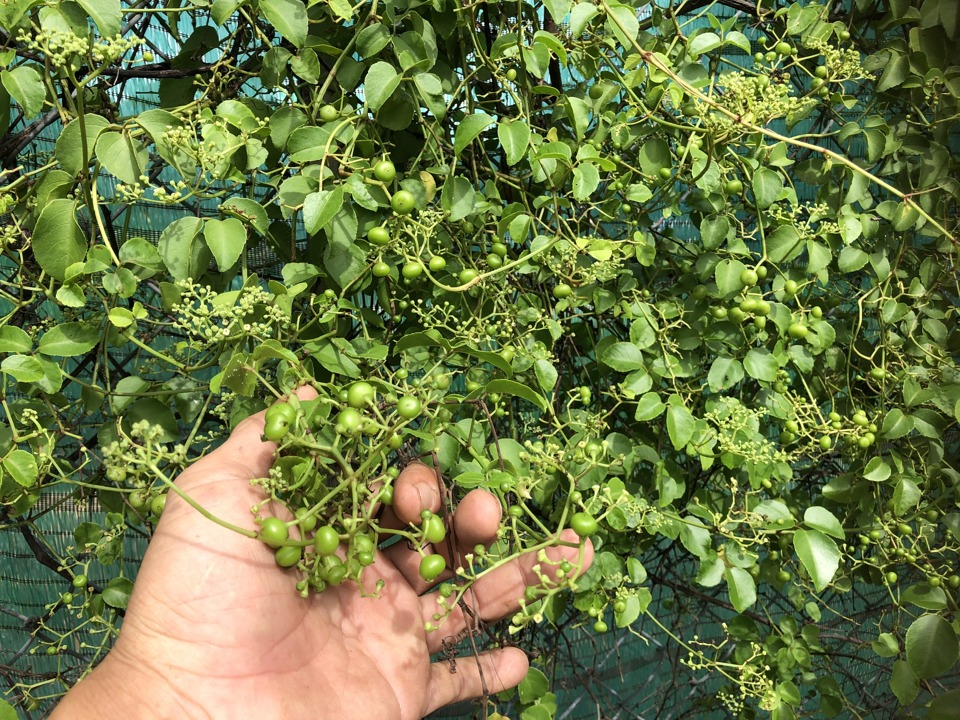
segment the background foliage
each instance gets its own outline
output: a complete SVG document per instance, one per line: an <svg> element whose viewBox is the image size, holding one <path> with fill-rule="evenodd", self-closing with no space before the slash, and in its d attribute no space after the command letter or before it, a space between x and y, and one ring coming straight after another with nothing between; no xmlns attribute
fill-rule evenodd
<svg viewBox="0 0 960 720"><path fill-rule="evenodd" d="M320 0L152 2L14 0L0 6L0 214L0 380L2 384L0 526L23 541L4 583L42 571L58 583L39 607L3 606L19 631L2 650L10 701L27 717L38 716L110 646L170 477L219 442L231 425L307 378L322 396L303 409L265 488L343 529L353 551L363 500L344 491L343 476L390 483L392 466L418 456L441 467L451 493L485 485L509 506L501 542L470 571L479 572L544 541L579 511L598 517L596 565L572 592L545 584L527 598L524 611L486 635L538 651L539 667L517 693L481 710L524 717L679 715L890 717L892 703L916 717L949 718L957 705L958 467L957 199L958 5L952 0L855 0L851 2L545 2L481 3ZM647 642L661 667L642 696L596 691L609 678L593 670L641 654ZM341 392L355 379L370 380L380 401L354 425ZM53 530L77 506L95 510L64 539ZM300 566L316 588L325 582L309 552ZM416 396L423 412L403 418L396 401ZM386 157L398 173L374 169Z"/></svg>

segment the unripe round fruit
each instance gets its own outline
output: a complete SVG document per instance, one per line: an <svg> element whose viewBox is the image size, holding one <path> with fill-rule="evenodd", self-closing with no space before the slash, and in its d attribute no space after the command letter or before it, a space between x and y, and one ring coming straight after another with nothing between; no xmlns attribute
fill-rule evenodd
<svg viewBox="0 0 960 720"><path fill-rule="evenodd" d="M391 200L391 207L398 215L407 215L415 208L415 198L408 190L398 190L393 196Z"/></svg>
<svg viewBox="0 0 960 720"><path fill-rule="evenodd" d="M379 246L384 246L390 243L391 237L389 232L384 226L375 226L368 231L367 236L368 240L373 244Z"/></svg>
<svg viewBox="0 0 960 720"><path fill-rule="evenodd" d="M339 111L335 106L328 104L321 107L319 114L321 120L325 122L334 122L339 116Z"/></svg>
<svg viewBox="0 0 960 720"><path fill-rule="evenodd" d="M374 176L382 182L391 182L396 176L396 169L392 162L388 160L382 160L374 166Z"/></svg>
<svg viewBox="0 0 960 720"><path fill-rule="evenodd" d="M423 267L421 263L417 261L408 261L402 268L401 273L404 278L410 280L415 279L421 275L423 271Z"/></svg>

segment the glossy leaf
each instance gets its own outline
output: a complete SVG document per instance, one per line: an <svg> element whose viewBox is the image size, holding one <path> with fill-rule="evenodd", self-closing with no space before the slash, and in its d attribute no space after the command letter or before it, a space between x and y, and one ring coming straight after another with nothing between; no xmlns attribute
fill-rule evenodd
<svg viewBox="0 0 960 720"><path fill-rule="evenodd" d="M801 530L796 531L794 537L794 548L800 561L812 579L817 592L822 592L832 581L839 567L841 555L834 540L818 530Z"/></svg>
<svg viewBox="0 0 960 720"><path fill-rule="evenodd" d="M264 16L273 27L287 40L298 48L303 46L307 36L308 22L306 7L301 0L260 0L259 7Z"/></svg>
<svg viewBox="0 0 960 720"><path fill-rule="evenodd" d="M915 620L906 632L905 645L907 662L918 678L926 680L939 676L952 667L957 662L960 645L953 627L947 620L936 614L925 614Z"/></svg>
<svg viewBox="0 0 960 720"><path fill-rule="evenodd" d="M38 114L43 109L43 102L46 93L40 73L31 66L21 65L10 70L0 71L0 81L9 94L20 106L23 110L25 117L30 118Z"/></svg>
<svg viewBox="0 0 960 720"><path fill-rule="evenodd" d="M50 201L42 211L36 225L33 236L33 251L39 265L48 275L58 280L64 280L67 268L83 260L86 253L87 243L76 217L76 206L73 201L64 199Z"/></svg>

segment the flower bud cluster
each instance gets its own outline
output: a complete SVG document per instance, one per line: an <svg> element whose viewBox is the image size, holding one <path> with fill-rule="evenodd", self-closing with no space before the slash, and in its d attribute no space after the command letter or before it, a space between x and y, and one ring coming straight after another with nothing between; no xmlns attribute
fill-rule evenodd
<svg viewBox="0 0 960 720"><path fill-rule="evenodd" d="M80 56L92 59L95 64L114 64L132 49L145 44L145 39L135 36L123 37L119 34L111 38L81 37L72 32L65 32L58 30L45 30L32 34L22 30L18 37L18 41L24 44L28 49L44 54L53 66L69 66L76 56Z"/></svg>
<svg viewBox="0 0 960 720"><path fill-rule="evenodd" d="M193 346L207 349L220 343L237 341L249 338L262 342L275 336L289 325L289 318L283 309L273 302L273 295L259 286L246 287L230 302L209 287L199 285L188 279L177 283L182 290L180 302L174 304L170 310L175 317L173 324L189 336Z"/></svg>

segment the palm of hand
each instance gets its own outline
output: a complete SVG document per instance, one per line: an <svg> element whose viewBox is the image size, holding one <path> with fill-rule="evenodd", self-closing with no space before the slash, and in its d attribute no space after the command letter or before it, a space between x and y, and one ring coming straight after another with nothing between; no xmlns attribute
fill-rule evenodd
<svg viewBox="0 0 960 720"><path fill-rule="evenodd" d="M427 632L423 626L437 612L436 596L416 572L420 556L400 542L381 552L364 572L365 594L350 582L303 599L294 589L293 572L278 569L271 550L262 543L209 521L171 490L164 513L140 570L120 637L102 664L59 706L53 717L80 717L70 712L97 706L102 717L183 718L367 718L379 720L414 720L446 704L515 686L527 672L527 656L516 647L493 650L459 662L454 673L447 663L430 663L430 655L441 650L443 639L460 634L470 625L467 613L455 606L440 631ZM263 412L242 422L222 447L182 473L175 485L214 516L241 527L257 530L250 511L264 496L249 480L267 475L276 448L262 440ZM526 584L539 582L537 553L530 552L502 565L472 585L470 616L492 621L515 610ZM433 470L412 464L399 477L386 524L399 527L418 519L422 509L439 510L440 496ZM451 522L463 547L492 542L500 521L500 500L478 489L461 501ZM564 558L585 569L593 558L589 541L578 549L571 530L559 536L566 544L549 547L547 573ZM306 387L297 392L304 401L315 394ZM378 579L385 581L377 598L371 595ZM120 685L130 694L115 694Z"/></svg>
<svg viewBox="0 0 960 720"><path fill-rule="evenodd" d="M420 598L382 553L368 571L386 581L380 598L362 597L355 587L344 585L304 600L294 591L291 573L278 570L268 547L201 519L190 507L171 498L138 580L152 590L145 598L135 594L117 652L146 641L157 665L177 666L185 695L198 706L219 708L223 717L316 717L320 707L332 717L420 718L426 712L430 672L428 645L420 612ZM240 484L223 476L217 481L189 488L189 493L216 516L237 520L250 517L249 508L259 499L253 492L237 494ZM342 692L351 687L365 687L363 694Z"/></svg>

